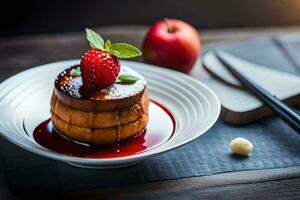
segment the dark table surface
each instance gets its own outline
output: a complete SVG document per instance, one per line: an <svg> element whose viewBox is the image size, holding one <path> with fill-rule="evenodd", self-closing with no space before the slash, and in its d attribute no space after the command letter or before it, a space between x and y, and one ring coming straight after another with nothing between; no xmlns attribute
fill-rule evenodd
<svg viewBox="0 0 300 200"><path fill-rule="evenodd" d="M225 173L199 177L195 177L173 180L149 183L99 189L96 188L83 191L74 191L62 194L61 195L66 198L79 199L95 199L95 197L102 199L164 199L262 199L300 199L300 168L299 166L285 168L245 171ZM88 48L83 33L74 32L74 33L35 35L0 38L0 81L1 81L18 72L45 63L68 59L79 58L84 50ZM230 29L222 30L208 30L201 31L202 44L207 45L211 43L238 41L261 36L277 36L296 32L300 32L300 27L288 27L280 28L273 28ZM114 41L126 41L140 47L147 28L142 26L121 26L116 27L104 27L98 29L105 38L109 38ZM29 194L16 194L10 190L6 183L1 164L0 165L0 199L22 199ZM1 138L0 145L8 142ZM45 196L36 195L40 199L45 199ZM281 50L286 51L283 47Z"/></svg>

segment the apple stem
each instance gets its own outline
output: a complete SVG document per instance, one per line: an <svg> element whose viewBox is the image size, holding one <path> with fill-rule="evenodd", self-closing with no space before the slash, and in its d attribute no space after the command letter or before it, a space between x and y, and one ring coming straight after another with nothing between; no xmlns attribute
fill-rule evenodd
<svg viewBox="0 0 300 200"><path fill-rule="evenodd" d="M169 33L174 33L175 31L170 25L169 20L168 22L168 18L164 18L164 21L167 27L168 34Z"/></svg>

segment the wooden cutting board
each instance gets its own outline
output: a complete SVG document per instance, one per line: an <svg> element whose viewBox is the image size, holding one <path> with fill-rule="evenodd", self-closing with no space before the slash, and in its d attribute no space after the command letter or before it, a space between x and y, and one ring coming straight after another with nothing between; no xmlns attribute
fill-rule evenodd
<svg viewBox="0 0 300 200"><path fill-rule="evenodd" d="M237 79L235 79L227 69L223 67L221 63L216 58L212 52L207 52L202 58L201 60L203 67L199 63L197 69L193 71L191 75L198 78L201 73L200 81L201 80L216 93L222 105L221 119L226 122L235 125L240 125L249 123L270 115L273 114L271 110L264 106L263 103L254 96L245 90ZM244 74L272 94L292 106L300 105L300 78L298 75L259 65L240 58L231 54L225 54L226 58ZM269 60L273 58L265 58Z"/></svg>

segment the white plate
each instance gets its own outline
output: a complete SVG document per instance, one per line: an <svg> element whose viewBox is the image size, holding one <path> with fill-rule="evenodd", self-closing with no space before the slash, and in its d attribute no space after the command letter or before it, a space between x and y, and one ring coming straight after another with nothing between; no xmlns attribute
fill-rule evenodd
<svg viewBox="0 0 300 200"><path fill-rule="evenodd" d="M220 104L218 99L212 91L200 82L184 74L171 70L136 62L122 61L121 63L132 68L142 74L148 81L148 89L150 98L166 106L171 112L175 119L176 123L175 131L172 137L164 143L156 147L138 154L124 157L115 158L95 159L75 157L69 156L54 152L42 147L34 141L32 134L35 127L40 123L50 117L50 98L54 85L54 80L57 75L66 68L79 63L79 60L70 60L47 64L24 71L8 79L0 84L0 133L7 139L13 143L31 152L50 158L68 163L77 166L89 168L112 168L126 166L136 163L150 157L173 149L192 141L207 131L216 121L220 112Z"/></svg>

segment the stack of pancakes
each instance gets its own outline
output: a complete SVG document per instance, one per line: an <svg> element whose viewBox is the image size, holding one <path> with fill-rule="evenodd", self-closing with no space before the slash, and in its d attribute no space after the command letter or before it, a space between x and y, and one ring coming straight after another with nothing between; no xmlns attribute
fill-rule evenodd
<svg viewBox="0 0 300 200"><path fill-rule="evenodd" d="M75 66L66 70L59 75L55 82L55 88L52 95L51 102L51 116L54 127L62 134L71 139L87 143L98 144L108 144L117 143L128 139L140 133L144 130L148 120L148 109L149 101L146 90L146 82L144 78L136 72L124 66L120 73L132 73L140 79L133 84L128 84L116 83L110 87L105 89L86 93L82 92L82 81L80 76L72 76L70 72Z"/></svg>

